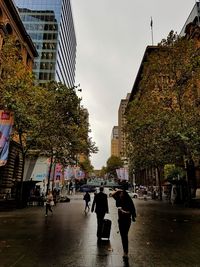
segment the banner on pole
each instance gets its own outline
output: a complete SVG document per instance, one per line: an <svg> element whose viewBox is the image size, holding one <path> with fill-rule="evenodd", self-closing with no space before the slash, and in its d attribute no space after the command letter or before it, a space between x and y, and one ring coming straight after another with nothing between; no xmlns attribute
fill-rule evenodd
<svg viewBox="0 0 200 267"><path fill-rule="evenodd" d="M128 169L127 167L123 168L116 169L116 171L118 179L123 180L127 180L128 181L129 180Z"/></svg>
<svg viewBox="0 0 200 267"><path fill-rule="evenodd" d="M14 116L13 112L6 111L2 110L0 110L0 166L4 166L6 164L8 157L10 140L10 136L12 132L12 128L14 121Z"/></svg>

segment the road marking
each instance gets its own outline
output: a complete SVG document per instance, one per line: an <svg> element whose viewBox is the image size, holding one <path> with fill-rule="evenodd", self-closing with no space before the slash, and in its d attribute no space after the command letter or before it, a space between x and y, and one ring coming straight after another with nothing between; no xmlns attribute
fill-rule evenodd
<svg viewBox="0 0 200 267"><path fill-rule="evenodd" d="M25 254L24 254L20 257L19 258L14 264L10 265L10 267L12 267L16 266L17 263L22 260L25 256Z"/></svg>

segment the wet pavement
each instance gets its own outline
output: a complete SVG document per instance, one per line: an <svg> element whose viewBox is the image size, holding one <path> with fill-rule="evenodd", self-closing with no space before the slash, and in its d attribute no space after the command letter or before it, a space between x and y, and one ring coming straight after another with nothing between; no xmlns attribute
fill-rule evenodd
<svg viewBox="0 0 200 267"><path fill-rule="evenodd" d="M120 236L118 232L117 219L117 210L113 199L109 197L109 203L110 213L105 217L112 220L112 227L110 240L103 240L97 244L96 231L96 217L94 213L84 213L84 202L81 195L71 196L71 203L59 203L54 208L53 215L45 216L44 207L31 207L20 210L5 212L0 212L0 267L122 267L126 266L143 267L182 267L186 266L193 267L200 267L200 209L185 208L177 206L172 206L167 203L151 200L146 201L142 200L134 200L138 215L135 223L132 223L129 235L129 262L124 262L122 256L123 254Z"/></svg>

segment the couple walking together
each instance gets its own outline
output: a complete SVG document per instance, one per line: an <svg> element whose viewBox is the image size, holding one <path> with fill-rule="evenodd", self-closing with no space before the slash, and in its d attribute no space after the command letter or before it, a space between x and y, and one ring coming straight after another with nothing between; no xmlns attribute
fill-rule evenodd
<svg viewBox="0 0 200 267"><path fill-rule="evenodd" d="M128 258L128 234L131 223L131 221L135 222L136 214L136 212L134 204L130 196L129 196L124 187L124 189L120 189L115 191L112 195L116 202L116 206L118 209L118 223L120 235L121 237L124 254L123 258ZM103 223L104 223L104 218L106 213L109 213L107 195L103 192L104 188L100 186L100 191L99 193L95 195L92 205L91 212L95 211L97 218L97 237L99 241L101 239Z"/></svg>

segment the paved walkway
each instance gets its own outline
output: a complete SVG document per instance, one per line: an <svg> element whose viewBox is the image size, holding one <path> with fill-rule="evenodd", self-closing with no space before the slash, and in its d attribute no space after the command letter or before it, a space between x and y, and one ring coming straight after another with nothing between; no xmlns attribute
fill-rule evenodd
<svg viewBox="0 0 200 267"><path fill-rule="evenodd" d="M122 258L122 248L120 236L118 232L117 217L117 210L113 199L109 198L110 213L106 216L112 220L112 230L110 240L104 240L98 244L96 237L96 217L94 213L84 214L84 202L81 195L71 196L71 203L59 203L54 209L54 215L44 216L44 207L31 207L24 209L11 212L0 212L0 267L122 267L126 266L143 267L196 267L200 266L200 256L199 252L200 246L200 209L184 209L155 201L135 200L138 217L136 223L132 224L129 234L130 253L129 258L129 262L124 262Z"/></svg>

